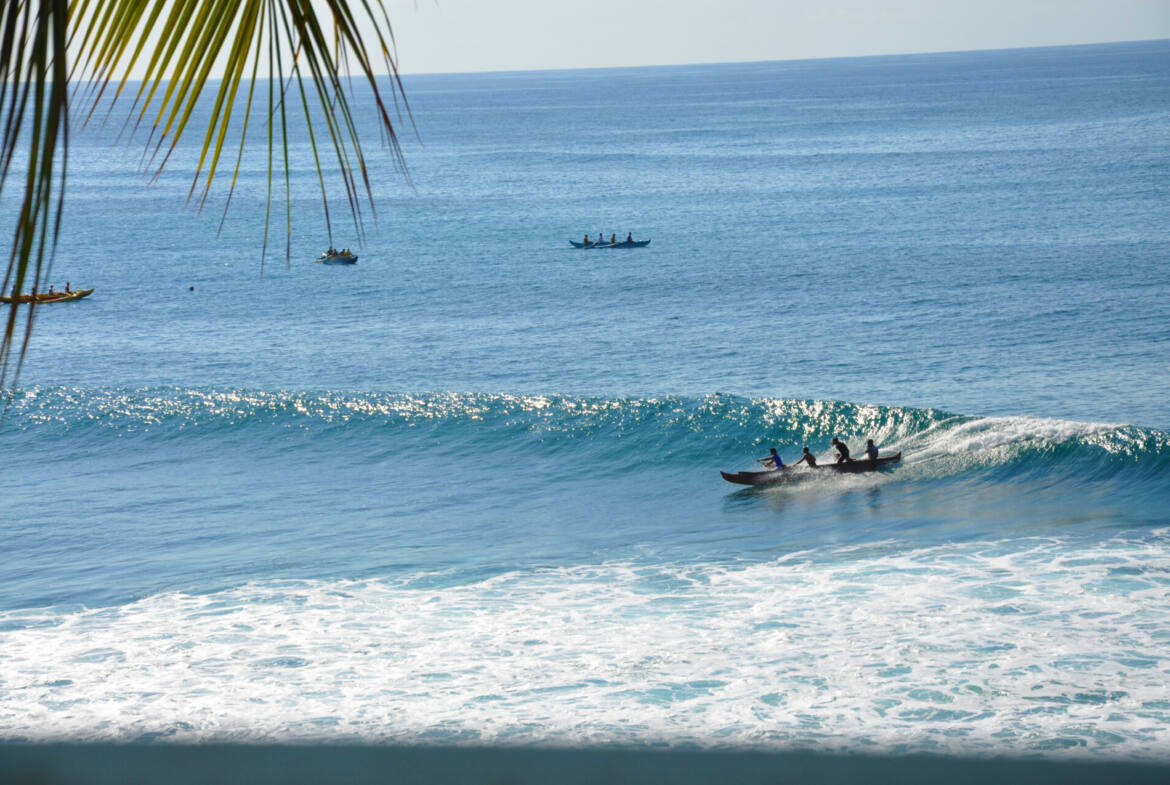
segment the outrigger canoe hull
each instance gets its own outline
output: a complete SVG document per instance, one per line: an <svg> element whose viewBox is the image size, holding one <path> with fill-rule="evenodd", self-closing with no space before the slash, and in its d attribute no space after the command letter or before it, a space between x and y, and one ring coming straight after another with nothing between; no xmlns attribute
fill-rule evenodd
<svg viewBox="0 0 1170 785"><path fill-rule="evenodd" d="M21 295L16 297L8 296L0 296L0 302L10 304L14 303L27 304L35 300L37 304L60 302L69 302L85 298L93 292L93 288L71 291L67 293L63 292L53 294L43 293L35 295Z"/></svg>
<svg viewBox="0 0 1170 785"><path fill-rule="evenodd" d="M735 473L721 472L722 477L727 481L736 484L754 486L768 485L798 478L802 474L797 474L794 467L785 467L784 469L755 472L741 472ZM879 458L875 460L863 459L840 463L822 464L812 467L809 471L816 472L857 473L875 471L901 461L901 451L893 455Z"/></svg>
<svg viewBox="0 0 1170 785"><path fill-rule="evenodd" d="M651 240L637 241L624 241L612 243L600 243L592 242L588 243L569 240L570 244L577 248L584 248L588 249L593 248L628 248L645 247L650 244Z"/></svg>

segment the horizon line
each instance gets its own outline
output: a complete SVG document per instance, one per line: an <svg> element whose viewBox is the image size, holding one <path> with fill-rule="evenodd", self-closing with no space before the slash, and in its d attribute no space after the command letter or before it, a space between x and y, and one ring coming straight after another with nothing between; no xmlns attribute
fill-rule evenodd
<svg viewBox="0 0 1170 785"><path fill-rule="evenodd" d="M647 68L667 68L720 65L739 65L757 63L794 63L833 60L851 60L914 56L927 56L951 54L1002 52L1103 46L1125 44L1146 44L1170 41L1168 38L1124 39L1061 44L1048 44L1028 46L995 47L892 52L858 55L831 55L812 57L732 60L720 60L628 65L604 65L491 69L468 71L398 71L398 76L440 76L494 74L517 74L547 72L577 71L624 70ZM380 72L379 76L389 75Z"/></svg>

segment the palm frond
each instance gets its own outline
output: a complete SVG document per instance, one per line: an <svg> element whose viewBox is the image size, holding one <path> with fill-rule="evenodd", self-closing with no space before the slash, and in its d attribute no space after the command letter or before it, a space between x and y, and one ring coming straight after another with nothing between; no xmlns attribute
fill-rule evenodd
<svg viewBox="0 0 1170 785"><path fill-rule="evenodd" d="M3 292L36 291L48 278L62 214L71 110L88 123L103 109L109 119L137 68L143 79L126 112L126 130L148 125L142 161L156 179L169 161L205 96L215 69L222 68L188 195L201 209L205 206L223 160L233 119L240 120L239 146L224 208L227 215L248 136L263 54L267 50L268 205L261 242L261 275L269 240L275 158L283 164L285 183L286 265L291 251L291 190L286 97L292 88L299 99L319 181L326 224L333 242L326 173L318 143L335 151L329 174L339 174L355 230L363 237L363 203L375 215L369 171L351 104L354 72L369 86L381 138L387 142L398 171L408 179L395 127L409 111L396 65L391 27L382 0L9 0L0 18L0 193L18 156L28 155L24 191L3 283ZM12 304L5 315L0 352L0 390L16 382L32 331L36 304ZM23 340L16 347L19 317L24 316ZM386 98L392 101L397 120L392 121ZM363 36L363 30L373 46L373 58ZM236 107L245 86L242 111Z"/></svg>
<svg viewBox="0 0 1170 785"><path fill-rule="evenodd" d="M11 92L4 91L0 111L8 115L0 145L0 157L3 161L0 189L6 181L23 135L27 134L28 154L24 190L6 271L0 291L22 292L32 270L32 290L51 267L51 254L59 229L64 196L65 163L68 139L68 109L66 59L67 3L62 0L40 3L11 3L0 24L0 82L11 83ZM9 307L0 348L0 390L9 374L17 376L31 336L35 313L33 305L27 307L23 339L13 367L13 345L21 306L15 302Z"/></svg>

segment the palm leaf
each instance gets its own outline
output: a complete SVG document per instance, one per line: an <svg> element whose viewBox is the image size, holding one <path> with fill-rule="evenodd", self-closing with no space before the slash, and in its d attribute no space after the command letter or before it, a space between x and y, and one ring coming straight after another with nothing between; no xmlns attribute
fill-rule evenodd
<svg viewBox="0 0 1170 785"><path fill-rule="evenodd" d="M66 59L66 2L58 0L41 4L13 3L0 23L0 81L11 81L11 92L5 91L0 109L7 114L0 151L3 162L1 188L6 180L22 134L28 134L28 162L22 199L6 271L0 291L22 291L31 269L33 290L51 265L51 251L59 231L64 189L63 161L68 139L68 113ZM32 331L36 307L27 307L24 334L14 368L12 352L20 306L14 303L6 316L3 339L0 343L0 387L10 372L17 377Z"/></svg>
<svg viewBox="0 0 1170 785"><path fill-rule="evenodd" d="M382 138L387 141L398 170L407 177L395 126L409 110L397 72L390 21L381 0L9 0L0 16L0 193L18 156L27 158L22 197L2 288L4 292L37 291L49 278L64 205L65 167L71 111L89 121L104 104L107 119L121 100L133 68L144 67L142 82L126 112L131 135L147 122L142 161L158 177L176 149L209 85L214 67L225 69L214 96L189 194L202 210L209 197L228 144L228 135L242 89L246 86L239 146L224 208L227 214L247 139L263 51L267 50L268 78L267 132L269 185L261 257L261 275L269 236L276 158L284 168L286 228L285 259L288 264L291 238L291 195L286 96L291 88L299 98L317 171L326 223L332 244L332 224L325 168L318 141L335 152L328 172L339 174L355 230L363 236L363 203L373 212L372 184L351 104L353 72L370 87ZM15 385L33 327L37 304L12 304L5 315L0 351L0 389ZM378 59L390 79L379 84ZM393 101L397 120L392 122L386 96ZM371 58L362 30L369 36L375 56ZM351 90L343 88L343 72Z"/></svg>

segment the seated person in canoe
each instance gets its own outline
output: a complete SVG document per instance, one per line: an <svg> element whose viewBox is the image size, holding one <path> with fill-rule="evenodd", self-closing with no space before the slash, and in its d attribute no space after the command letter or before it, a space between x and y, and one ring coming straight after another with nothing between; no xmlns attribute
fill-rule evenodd
<svg viewBox="0 0 1170 785"><path fill-rule="evenodd" d="M769 456L764 458L757 459L757 462L770 469L779 470L786 468L786 467L776 449L771 447Z"/></svg>
<svg viewBox="0 0 1170 785"><path fill-rule="evenodd" d="M801 458L791 465L794 467L802 463L806 463L810 467L817 467L815 456L810 452L808 447L804 446Z"/></svg>

